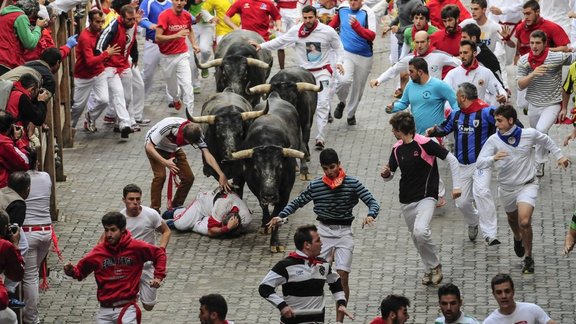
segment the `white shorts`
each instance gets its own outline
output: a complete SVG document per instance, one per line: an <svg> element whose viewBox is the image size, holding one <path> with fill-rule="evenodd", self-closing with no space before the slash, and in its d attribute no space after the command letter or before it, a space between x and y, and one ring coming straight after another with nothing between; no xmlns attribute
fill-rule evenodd
<svg viewBox="0 0 576 324"><path fill-rule="evenodd" d="M152 306L157 303L157 288L150 287L150 283L154 278L154 267L152 261L147 261L144 265L142 273L140 280L140 298L141 302L145 305Z"/></svg>
<svg viewBox="0 0 576 324"><path fill-rule="evenodd" d="M534 182L521 186L517 189L513 191L505 191L498 187L498 192L501 203L504 209L507 213L513 212L518 210L517 204L521 202L530 204L531 206L535 207L536 198L538 193L539 185L537 180L534 180Z"/></svg>
<svg viewBox="0 0 576 324"><path fill-rule="evenodd" d="M350 225L326 225L320 222L317 227L322 243L322 250L320 256L330 262L334 261L334 268L337 270L341 270L347 272L351 272L351 268L353 256L354 245L352 229Z"/></svg>

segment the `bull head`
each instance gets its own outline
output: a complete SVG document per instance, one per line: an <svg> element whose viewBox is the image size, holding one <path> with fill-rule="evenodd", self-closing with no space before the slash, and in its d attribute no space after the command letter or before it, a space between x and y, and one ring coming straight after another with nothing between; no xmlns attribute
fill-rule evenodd
<svg viewBox="0 0 576 324"><path fill-rule="evenodd" d="M254 151L254 149L245 149L247 150L243 150L235 152L231 154L231 160L239 160L252 158ZM305 155L305 153L299 151L294 149L287 148L283 148L282 153L284 157L292 158L303 159Z"/></svg>
<svg viewBox="0 0 576 324"><path fill-rule="evenodd" d="M247 65L264 69L269 69L270 67L271 66L267 63L263 61L257 59L251 58L246 58Z"/></svg>
<svg viewBox="0 0 576 324"><path fill-rule="evenodd" d="M200 63L196 55L194 55L196 66L201 69L207 69L216 66L220 66L222 63L222 58L214 59L205 63Z"/></svg>
<svg viewBox="0 0 576 324"><path fill-rule="evenodd" d="M216 116L214 115L206 115L208 116L203 116L195 117L191 116L188 118L191 122L198 123L205 123L211 125L213 125L215 122Z"/></svg>

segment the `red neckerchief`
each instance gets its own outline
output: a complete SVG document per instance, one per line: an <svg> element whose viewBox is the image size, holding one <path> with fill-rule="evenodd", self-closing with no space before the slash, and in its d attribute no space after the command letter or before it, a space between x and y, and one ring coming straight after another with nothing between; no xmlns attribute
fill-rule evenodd
<svg viewBox="0 0 576 324"><path fill-rule="evenodd" d="M476 99L472 101L472 102L469 106L465 108L463 107L460 108L463 113L465 114L469 114L477 112L483 109L484 108L489 107L489 105L480 99Z"/></svg>
<svg viewBox="0 0 576 324"><path fill-rule="evenodd" d="M548 55L549 49L547 45L540 55L536 56L537 55L534 55L532 51L529 52L528 57L528 62L531 68L534 70L539 66L543 64Z"/></svg>
<svg viewBox="0 0 576 324"><path fill-rule="evenodd" d="M431 53L433 51L437 49L434 46L430 45L427 51L423 54L422 55L418 54L417 50L415 48L414 52L414 56L417 57L424 57Z"/></svg>
<svg viewBox="0 0 576 324"><path fill-rule="evenodd" d="M464 64L461 65L466 71L465 75L468 76L469 73L474 70L478 68L479 66L478 60L475 57L472 62L469 66L465 66Z"/></svg>
<svg viewBox="0 0 576 324"><path fill-rule="evenodd" d="M193 144L191 143L187 143L184 138L183 129L187 124L192 123L189 121L184 121L179 127L176 136L176 144L179 148L188 144Z"/></svg>
<svg viewBox="0 0 576 324"><path fill-rule="evenodd" d="M318 259L315 257L313 257L303 256L294 251L288 255L288 257L296 259L307 260L309 265L312 266L316 265L317 264L322 264L323 262L323 261Z"/></svg>
<svg viewBox="0 0 576 324"><path fill-rule="evenodd" d="M339 168L339 174L335 177L337 178L332 179L325 175L323 176L322 181L333 190L341 185L342 185L343 182L346 174L343 168Z"/></svg>
<svg viewBox="0 0 576 324"><path fill-rule="evenodd" d="M416 29L413 25L411 33L412 39L413 41L415 37L415 34L420 30L416 30ZM429 27L429 23L428 25L427 23L424 29L421 30L425 31L428 31Z"/></svg>
<svg viewBox="0 0 576 324"><path fill-rule="evenodd" d="M31 94L30 93L26 88L24 88L20 82L21 81L16 81L13 83L13 87L15 91L16 90L22 93L28 97L29 98L31 98Z"/></svg>
<svg viewBox="0 0 576 324"><path fill-rule="evenodd" d="M301 38L305 38L309 36L316 28L318 26L318 22L316 19L316 21L310 29L306 28L304 22L299 29L298 33L298 37Z"/></svg>

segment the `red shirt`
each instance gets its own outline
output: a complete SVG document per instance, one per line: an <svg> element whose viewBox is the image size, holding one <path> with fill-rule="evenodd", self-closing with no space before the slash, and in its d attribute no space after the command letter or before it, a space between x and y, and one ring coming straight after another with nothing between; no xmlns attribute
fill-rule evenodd
<svg viewBox="0 0 576 324"><path fill-rule="evenodd" d="M269 40L269 28L271 19L275 21L281 19L280 13L272 1L268 0L238 0L233 3L226 13L227 17L231 17L238 13L241 17L241 25L242 29L254 31L261 35L266 41Z"/></svg>
<svg viewBox="0 0 576 324"><path fill-rule="evenodd" d="M44 50L49 48L56 47L52 37L52 33L49 27L42 30L42 33L37 45L34 49L30 50L25 50L23 57L26 62L33 60L39 60L40 56ZM64 45L59 48L62 59L66 58L69 54L71 50L68 46Z"/></svg>
<svg viewBox="0 0 576 324"><path fill-rule="evenodd" d="M536 23L529 27L525 25L524 20L519 24L516 29L515 35L518 39L519 49L520 56L526 54L530 51L530 35L532 31L541 30L547 35L548 41L548 47L552 48L555 47L568 45L570 42L569 38L564 29L557 24L553 22L540 17Z"/></svg>
<svg viewBox="0 0 576 324"><path fill-rule="evenodd" d="M437 31L430 36L430 41L431 45L437 49L445 52L453 56L459 57L459 50L461 39L462 32L460 27L457 25L457 31L454 35L449 34L443 29ZM449 66L443 66L442 77L443 79L449 71L455 67Z"/></svg>
<svg viewBox="0 0 576 324"><path fill-rule="evenodd" d="M159 16L157 26L163 29L163 35L172 35L176 34L181 30L186 30L184 29L192 30L193 19L190 13L184 10L178 15L174 12L172 8L170 8L163 11ZM158 43L159 48L161 53L165 55L171 55L184 53L188 53L188 46L184 37L183 37L169 41Z"/></svg>
<svg viewBox="0 0 576 324"><path fill-rule="evenodd" d="M109 245L106 241L95 246L93 250L83 257L73 269L73 279L82 280L93 272L97 283L97 298L100 303L111 303L124 300L134 300L138 295L140 284L139 284L144 263L148 261L153 261L154 265L154 277L162 279L166 276L166 255L164 249L154 246L143 241L133 239L129 231L127 229L125 234L121 236L120 241L116 246Z"/></svg>
<svg viewBox="0 0 576 324"><path fill-rule="evenodd" d="M104 70L104 62L109 56L106 50L99 55L94 54L99 33L94 33L90 31L90 28L85 28L80 34L78 40L78 44L75 49L76 53L76 60L74 68L74 77L82 79L90 79L101 74Z"/></svg>
<svg viewBox="0 0 576 324"><path fill-rule="evenodd" d="M461 22L466 19L471 18L470 14L461 2L460 0L430 0L425 4L429 8L430 16L430 23L440 29L444 29L444 25L442 21L441 14L441 10L447 5L456 5L460 10L460 14L458 22Z"/></svg>

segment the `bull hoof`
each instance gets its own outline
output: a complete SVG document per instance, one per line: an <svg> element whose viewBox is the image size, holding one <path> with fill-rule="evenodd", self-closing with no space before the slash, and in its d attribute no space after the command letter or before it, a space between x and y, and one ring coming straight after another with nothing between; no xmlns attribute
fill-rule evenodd
<svg viewBox="0 0 576 324"><path fill-rule="evenodd" d="M295 170L297 172L299 172L300 169L298 165L296 165Z"/></svg>
<svg viewBox="0 0 576 324"><path fill-rule="evenodd" d="M281 245L277 245L279 246L276 246L277 251L280 253L286 252L285 251L285 246Z"/></svg>
<svg viewBox="0 0 576 324"><path fill-rule="evenodd" d="M273 253L277 253L279 252L276 246L270 246L270 252Z"/></svg>

